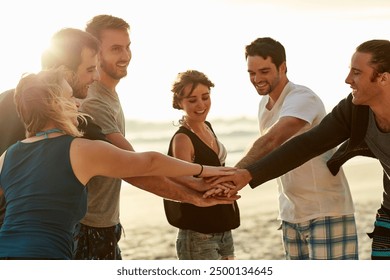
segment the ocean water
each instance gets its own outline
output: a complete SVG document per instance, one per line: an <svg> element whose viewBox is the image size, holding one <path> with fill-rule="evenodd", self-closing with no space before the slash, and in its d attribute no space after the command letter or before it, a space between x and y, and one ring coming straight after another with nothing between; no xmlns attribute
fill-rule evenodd
<svg viewBox="0 0 390 280"><path fill-rule="evenodd" d="M238 117L229 119L214 119L208 120L211 124L218 138L225 146L228 152L226 162L226 166L233 166L244 156L246 151L259 136L258 122L256 118L244 117ZM165 154L167 153L170 141L173 135L178 128L178 120L166 121L141 121L128 119L126 122L126 137L133 146L136 151L147 151L151 150L161 152ZM348 161L344 166L358 165L365 164L375 161L374 159L359 156Z"/></svg>
<svg viewBox="0 0 390 280"><path fill-rule="evenodd" d="M225 146L228 152L228 155L226 161L226 165L231 166L235 164L244 154L245 151L258 136L258 126L257 119L253 118L239 117L241 118L223 119L219 119L209 120L218 138ZM146 151L150 150L167 153L170 140L175 132L178 128L177 120L156 122L149 122L134 120L126 120L126 137L133 146L136 151Z"/></svg>

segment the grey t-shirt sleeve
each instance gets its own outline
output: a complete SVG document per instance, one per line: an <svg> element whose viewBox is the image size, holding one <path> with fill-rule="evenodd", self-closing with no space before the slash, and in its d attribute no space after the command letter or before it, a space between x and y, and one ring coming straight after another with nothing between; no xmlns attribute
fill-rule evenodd
<svg viewBox="0 0 390 280"><path fill-rule="evenodd" d="M121 132L117 124L117 121L115 117L114 113L109 104L96 99L86 99L80 107L80 111L87 114L91 116L97 125L101 127L102 131L105 135L113 133L119 133Z"/></svg>

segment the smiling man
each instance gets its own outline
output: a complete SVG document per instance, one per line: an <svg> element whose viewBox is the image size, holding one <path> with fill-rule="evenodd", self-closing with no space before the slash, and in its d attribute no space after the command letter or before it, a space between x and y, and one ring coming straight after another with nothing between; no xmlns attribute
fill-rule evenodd
<svg viewBox="0 0 390 280"><path fill-rule="evenodd" d="M288 141L279 148L248 166L243 170L238 170L234 176L228 176L218 181L233 181L238 187L236 191L249 184L253 188L267 181L275 178L303 164L307 161L341 144L334 155L327 161L327 165L332 174L337 175L342 165L351 158L359 155L377 158L383 167L383 193L382 202L377 212L374 230L368 235L372 240L371 259L390 259L390 148L389 144L390 138L390 40L375 39L364 42L358 46L352 57L350 71L345 81L352 88L352 93L342 100L333 109L316 127Z"/></svg>
<svg viewBox="0 0 390 280"><path fill-rule="evenodd" d="M89 89L87 98L81 103L80 110L92 116L110 142L117 147L128 150L134 150L125 137L125 120L121 104L117 93L116 88L121 79L127 75L127 68L131 59L129 24L122 19L108 15L99 15L94 17L87 23L86 30L100 41L101 49L98 56L99 60L98 69L100 76L100 80L95 82ZM103 177L99 176L92 179L88 184L88 210L85 216L77 226L75 236L76 244L75 259L122 259L118 244L123 230L119 220L119 206L121 179Z"/></svg>
<svg viewBox="0 0 390 280"><path fill-rule="evenodd" d="M326 165L326 161L331 155L331 150L294 169L278 178L279 192L279 218L282 223L281 227L286 259L358 259L358 254L357 236L353 203L347 180L342 169L336 177L331 174ZM271 38L266 37L257 39L246 47L247 68L250 80L257 92L262 97L260 102L258 115L260 135L247 154L236 166L242 168L265 156L280 146L289 139L305 132L318 125L326 113L323 103L317 95L307 87L292 83L287 76L287 67L285 49L281 43Z"/></svg>

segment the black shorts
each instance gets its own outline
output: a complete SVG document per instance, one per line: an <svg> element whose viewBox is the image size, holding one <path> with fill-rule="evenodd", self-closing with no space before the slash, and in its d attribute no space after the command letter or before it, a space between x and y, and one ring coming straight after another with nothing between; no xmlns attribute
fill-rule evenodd
<svg viewBox="0 0 390 280"><path fill-rule="evenodd" d="M377 212L376 216L375 227L373 232L367 235L372 239L372 251L371 258L374 260L390 260L390 217L389 213L390 211L382 206Z"/></svg>
<svg viewBox="0 0 390 280"><path fill-rule="evenodd" d="M74 238L74 244L75 248L74 255L74 259L79 260L122 260L121 253L118 243L121 237L122 231L123 230L121 224L118 224L115 226L103 228L90 227L79 223L76 227Z"/></svg>

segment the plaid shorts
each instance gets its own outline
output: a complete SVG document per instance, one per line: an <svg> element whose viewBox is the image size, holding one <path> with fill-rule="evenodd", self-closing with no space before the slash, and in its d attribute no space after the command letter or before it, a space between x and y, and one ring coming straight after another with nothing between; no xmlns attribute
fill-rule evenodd
<svg viewBox="0 0 390 280"><path fill-rule="evenodd" d="M310 220L306 222L298 223L291 223L284 221L282 222L283 240L286 255L286 259L291 260L354 260L358 259L358 240L355 220L354 215L343 215L345 216L327 217L322 217Z"/></svg>
<svg viewBox="0 0 390 280"><path fill-rule="evenodd" d="M385 209L382 208L378 209L376 216L375 227L373 232L367 235L372 239L372 251L371 258L374 260L390 260L390 211Z"/></svg>
<svg viewBox="0 0 390 280"><path fill-rule="evenodd" d="M100 228L90 227L79 223L76 227L74 237L74 245L75 249L74 254L74 259L79 260L122 260L121 253L118 243L121 237L122 229L121 223L115 226L104 228Z"/></svg>

